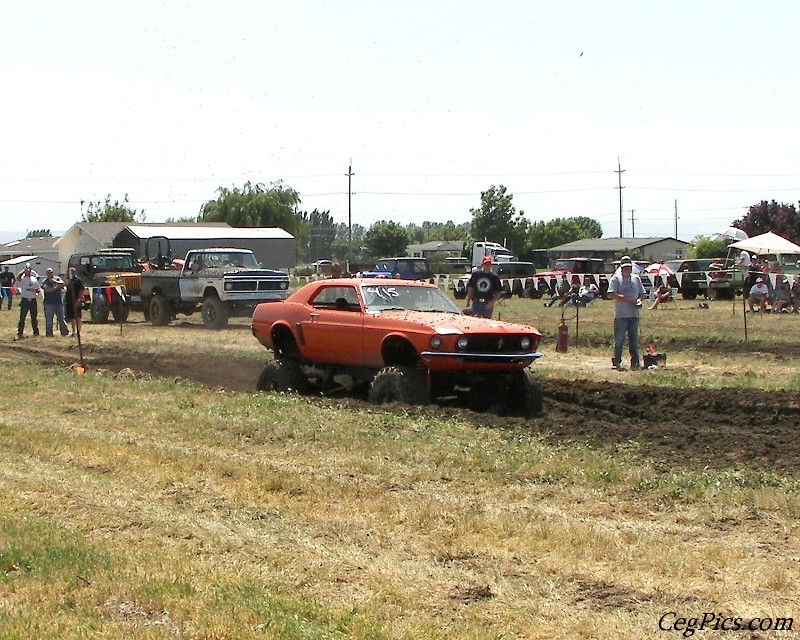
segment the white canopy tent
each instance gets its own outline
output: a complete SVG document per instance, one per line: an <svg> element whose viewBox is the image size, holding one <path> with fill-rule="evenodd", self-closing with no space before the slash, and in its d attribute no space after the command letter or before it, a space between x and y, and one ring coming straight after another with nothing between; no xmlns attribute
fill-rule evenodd
<svg viewBox="0 0 800 640"><path fill-rule="evenodd" d="M758 255L763 254L773 254L800 253L800 246L772 232L768 232L763 234L731 243L729 247L746 250Z"/></svg>

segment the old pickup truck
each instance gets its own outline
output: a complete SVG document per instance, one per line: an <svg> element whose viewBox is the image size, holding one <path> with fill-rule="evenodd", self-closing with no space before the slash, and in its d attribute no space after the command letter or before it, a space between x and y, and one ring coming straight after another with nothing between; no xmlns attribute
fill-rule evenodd
<svg viewBox="0 0 800 640"><path fill-rule="evenodd" d="M260 303L284 300L289 294L289 276L284 272L260 268L252 251L233 248L211 248L189 251L177 270L146 271L141 274L141 294L145 309L145 316L155 326L167 325L179 313L190 315L197 311L201 312L204 325L209 328L220 329L226 326L230 317L243 317L252 315L255 306Z"/></svg>

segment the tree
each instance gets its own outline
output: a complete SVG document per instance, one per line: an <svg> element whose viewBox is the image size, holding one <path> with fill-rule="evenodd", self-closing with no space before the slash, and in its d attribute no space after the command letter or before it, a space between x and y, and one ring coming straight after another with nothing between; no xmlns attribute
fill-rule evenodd
<svg viewBox="0 0 800 640"><path fill-rule="evenodd" d="M410 237L405 228L394 222L380 221L373 224L364 235L364 243L371 254L375 257L401 256L405 255L406 249L410 241Z"/></svg>
<svg viewBox="0 0 800 640"><path fill-rule="evenodd" d="M687 253L688 257L697 259L726 257L727 252L727 246L724 240L713 240L703 235L699 235L693 239L687 248Z"/></svg>
<svg viewBox="0 0 800 640"><path fill-rule="evenodd" d="M201 207L198 220L204 222L224 222L234 227L280 227L295 236L297 256L301 256L307 241L308 229L296 209L301 201L298 192L279 181L270 184L268 188L259 183L253 184L247 181L241 189L235 186L231 188L219 187L217 199L206 203Z"/></svg>
<svg viewBox="0 0 800 640"><path fill-rule="evenodd" d="M41 229L37 230L29 231L25 237L27 238L48 237L52 237L50 229Z"/></svg>
<svg viewBox="0 0 800 640"><path fill-rule="evenodd" d="M528 240L529 247L537 249L546 249L578 240L589 238L602 238L602 227L599 222L587 217L572 217L570 218L556 218L547 222L535 222L531 224Z"/></svg>
<svg viewBox="0 0 800 640"><path fill-rule="evenodd" d="M180 224L195 223L199 222L199 221L197 216L181 216L177 217L168 217L165 219L165 223L176 224Z"/></svg>
<svg viewBox="0 0 800 640"><path fill-rule="evenodd" d="M768 202L764 200L758 204L750 206L748 213L743 217L733 222L732 226L743 230L751 237L771 231L777 232L794 243L800 242L800 217L797 210L793 204L778 204L775 200Z"/></svg>
<svg viewBox="0 0 800 640"><path fill-rule="evenodd" d="M524 217L524 211L517 212L513 204L513 195L507 193L506 186L492 186L486 191L481 193L481 205L479 209L471 209L472 221L470 228L470 235L474 241L484 240L504 243L506 247L512 251L522 252L525 248L527 234L530 224Z"/></svg>
<svg viewBox="0 0 800 640"><path fill-rule="evenodd" d="M145 222L145 210L139 212L133 209L128 206L129 200L128 194L125 195L122 201L116 200L112 202L110 193L105 198L103 202L98 201L94 203L89 202L82 216L84 222ZM81 201L81 209L86 201Z"/></svg>
<svg viewBox="0 0 800 640"><path fill-rule="evenodd" d="M308 228L309 239L303 256L305 260L310 262L322 259L327 259L331 258L331 245L335 239L337 234L336 224L330 214L330 211L321 212L316 209L311 212L304 212L300 214L301 219Z"/></svg>

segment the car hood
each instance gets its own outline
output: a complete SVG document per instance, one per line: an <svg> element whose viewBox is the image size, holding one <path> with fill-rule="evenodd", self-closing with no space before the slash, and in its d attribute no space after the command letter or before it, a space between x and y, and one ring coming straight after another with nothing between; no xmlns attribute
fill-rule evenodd
<svg viewBox="0 0 800 640"><path fill-rule="evenodd" d="M488 333L505 333L509 334L528 333L541 334L538 330L532 326L515 323L509 323L498 320L458 314L414 311L382 311L374 314L375 316L401 323L408 329L413 327L430 329L442 335Z"/></svg>

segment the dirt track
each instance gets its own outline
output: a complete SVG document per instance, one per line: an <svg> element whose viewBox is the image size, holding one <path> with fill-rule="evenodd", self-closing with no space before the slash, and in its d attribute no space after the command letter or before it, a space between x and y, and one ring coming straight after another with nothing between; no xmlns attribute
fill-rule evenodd
<svg viewBox="0 0 800 640"><path fill-rule="evenodd" d="M394 407L399 411L417 414L451 416L455 413L476 424L498 428L535 432L554 444L578 440L595 447L607 447L611 451L629 450L637 444L642 455L672 465L769 469L793 475L800 469L800 392L747 393L739 389L706 390L702 389L677 390L669 393L653 393L652 388L613 382L563 382L544 379L545 409L543 416L532 420L498 417L450 407ZM145 353L117 348L86 347L84 357L90 369L103 369L113 373L126 369L163 378L190 378L209 387L253 393L262 364L251 360L232 361L228 357L191 354L179 360L153 359ZM0 344L0 361L39 363L44 366L68 366L76 360L74 341L32 339ZM361 399L343 397L340 401L359 409L365 406ZM224 382L220 382L218 371L226 371Z"/></svg>

